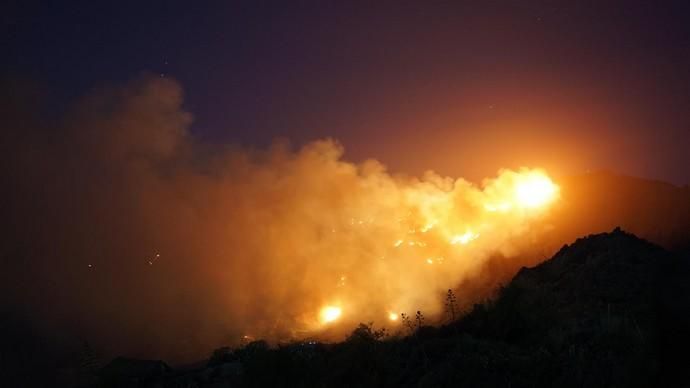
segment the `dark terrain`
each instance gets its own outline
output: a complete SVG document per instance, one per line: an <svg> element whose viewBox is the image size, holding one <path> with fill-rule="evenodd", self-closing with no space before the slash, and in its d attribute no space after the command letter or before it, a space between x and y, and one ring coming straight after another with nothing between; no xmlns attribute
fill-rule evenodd
<svg viewBox="0 0 690 388"><path fill-rule="evenodd" d="M509 259L498 257L488 263L481 276L459 285L455 290L457 314L447 314L440 328L433 317L427 317L421 329L379 334L377 324L360 326L347 341L338 344L304 343L271 348L259 341L238 349L219 348L209 360L183 367L170 368L164 363L118 359L108 366L115 354L82 332L84 317L66 314L43 319L35 318L50 284L26 285L34 276L33 243L17 238L13 222L5 225L0 255L3 269L0 273L3 300L0 304L0 386L141 386L267 386L389 386L412 385L429 386L465 384L469 386L650 386L690 386L684 363L690 344L690 288L690 188L607 173L594 173L559 179L561 199L547 221L553 228L524 247L524 255ZM640 238L621 232L590 236L558 251L562 245L591 232L611 230L617 225ZM114 330L134 336L130 328L112 323ZM478 304L466 295L485 297L488 302ZM411 327L418 326L412 310ZM53 287L66 284L53 279ZM497 284L507 285L497 293ZM552 259L541 263L557 251Z"/></svg>
<svg viewBox="0 0 690 388"><path fill-rule="evenodd" d="M172 369L162 362L117 358L101 369L93 368L93 376L84 380L93 386L116 387L182 387L283 386L288 387L379 386L586 387L688 386L684 355L690 345L690 267L686 256L675 254L617 228L613 232L588 236L565 246L549 260L533 268L522 268L494 301L475 305L464 317L437 328L425 326L411 316L407 332L391 336L377 330L369 324L361 324L344 342L333 344L309 342L272 347L260 340L237 349L219 348L204 364L186 368Z"/></svg>

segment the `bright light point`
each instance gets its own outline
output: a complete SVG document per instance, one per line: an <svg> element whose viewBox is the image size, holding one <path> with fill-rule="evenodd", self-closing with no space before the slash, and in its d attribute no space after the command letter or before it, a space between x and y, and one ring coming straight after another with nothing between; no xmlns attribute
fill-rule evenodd
<svg viewBox="0 0 690 388"><path fill-rule="evenodd" d="M402 240L398 240L394 243L394 247L398 247L403 244L404 241Z"/></svg>
<svg viewBox="0 0 690 388"><path fill-rule="evenodd" d="M426 259L427 264L433 264L433 259L429 258Z"/></svg>
<svg viewBox="0 0 690 388"><path fill-rule="evenodd" d="M467 231L466 233L459 235L457 235L451 238L450 243L453 245L462 244L460 245L465 245L479 237L479 234L471 232L472 231Z"/></svg>
<svg viewBox="0 0 690 388"><path fill-rule="evenodd" d="M537 207L546 204L554 198L558 187L545 175L538 173L534 173L527 177L517 185L515 194L517 201L521 206L531 208Z"/></svg>
<svg viewBox="0 0 690 388"><path fill-rule="evenodd" d="M398 317L398 315L396 313L392 312L388 315L389 320L393 321L397 321Z"/></svg>
<svg viewBox="0 0 690 388"><path fill-rule="evenodd" d="M338 319L341 315L342 311L340 307L332 306L326 306L321 310L320 315L321 321L324 323L330 323Z"/></svg>
<svg viewBox="0 0 690 388"><path fill-rule="evenodd" d="M427 224L419 230L423 233L425 233L432 229L435 226L436 222L437 221L435 221Z"/></svg>

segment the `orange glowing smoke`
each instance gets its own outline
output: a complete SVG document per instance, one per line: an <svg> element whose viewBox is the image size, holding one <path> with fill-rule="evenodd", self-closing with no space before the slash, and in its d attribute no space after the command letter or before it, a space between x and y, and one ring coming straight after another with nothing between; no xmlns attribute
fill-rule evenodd
<svg viewBox="0 0 690 388"><path fill-rule="evenodd" d="M344 148L334 140L313 141L295 149L279 142L264 150L219 147L211 152L188 132L191 116L182 109L181 89L174 81L155 77L85 97L65 123L64 141L48 142L40 149L32 140L16 148L28 151L7 164L26 175L9 181L20 185L16 193L43 191L46 209L28 200L19 208L51 214L38 235L29 234L37 247L52 247L44 262L55 264L45 274L63 271L72 279L74 268L84 268L83 284L55 288L55 311L79 311L94 332L110 333L113 324L123 328L123 341L135 345L152 342L148 332L155 332L161 349L171 348L183 335L204 346L203 353L232 337L245 342L254 338L281 341L317 336L341 339L362 321L400 326L402 313L423 312L429 324L442 313L444 292L471 279L481 281L488 258L500 254L504 264L548 227L542 221L560 192L545 172L537 169L503 170L495 177L476 183L429 172L420 177L391 174L375 159L356 164L343 159ZM12 217L27 231L37 229L21 210ZM472 303L480 296L468 289L457 292L459 301ZM118 322L111 322L113 306L102 301L116 300ZM498 152L489 147L478 150L488 156ZM179 319L181 309L194 319ZM204 326L196 332L189 327Z"/></svg>
<svg viewBox="0 0 690 388"><path fill-rule="evenodd" d="M390 174L382 164L372 159L356 164L343 159L343 147L334 140L313 141L296 150L278 143L266 150L229 149L208 155L186 131L191 116L179 108L182 102L179 86L169 80L157 79L89 98L70 122L69 138L54 147L69 145L69 149L48 149L30 154L74 156L63 160L46 159L33 178L21 181L49 182L68 203L80 204L64 208L62 219L75 219L75 229L67 232L70 241L56 257L71 257L73 249L79 253L80 263L91 263L89 279L106 272L105 263L139 269L129 258L141 257L147 278L123 276L120 283L100 299L115 298L123 288L150 297L150 301L127 311L134 328L154 323L168 332L167 338L176 338L168 323L177 322L176 332L187 332L186 321L178 319L180 295L190 295L187 307L199 310L204 322L212 322L214 338L205 338L213 345L232 332L240 341L245 334L276 341L322 334L338 339L361 322L396 323L390 315L422 310L429 319L443 311L442 294L447 290L479 275L488 258L497 253L508 258L519 253L524 241L531 241L542 226L539 221L558 197L558 188L544 171L536 169L504 170L478 184L429 172L420 177ZM74 173L89 176L99 170L98 179L86 180L79 187L63 186ZM65 175L43 175L43 171L64 171ZM96 298L88 305L99 310L102 304ZM104 220L99 228L92 227L95 218ZM463 300L473 299L469 292L460 295ZM84 231L93 233L85 245Z"/></svg>
<svg viewBox="0 0 690 388"><path fill-rule="evenodd" d="M330 305L321 308L318 321L322 325L329 325L339 320L349 324L364 319L361 312L370 310L380 303L380 317L386 317L389 322L397 321L399 315L387 309L383 305L401 306L403 312L422 308L433 313L439 311L439 302L432 298L434 288L451 287L477 269L489 253L500 251L508 254L512 247L519 244L519 237L529 232L531 222L541 216L558 197L559 188L544 171L537 169L523 169L519 171L502 170L496 179L485 180L482 189L460 180L454 182L436 177L433 184L419 183L406 187L401 192L393 191L387 201L395 204L390 213L384 212L385 193L376 193L382 202L371 201L360 210L359 217L350 219L347 228L333 228L329 238L333 247L342 247L343 240L359 242L356 248L368 246L368 252L356 250L343 258L350 259L350 255L372 258L367 262L351 269L357 272L341 274L329 293L328 286L321 289L327 299L337 298L351 306L350 311L357 312L357 316L343 317L341 308Z"/></svg>

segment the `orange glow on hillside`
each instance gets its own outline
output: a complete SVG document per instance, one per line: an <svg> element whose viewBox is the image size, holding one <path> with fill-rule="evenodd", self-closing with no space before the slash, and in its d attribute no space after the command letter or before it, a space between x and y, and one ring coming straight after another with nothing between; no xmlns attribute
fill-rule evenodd
<svg viewBox="0 0 690 388"><path fill-rule="evenodd" d="M539 218L559 196L559 188L542 169L523 169L518 171L502 170L497 178L484 181L481 188L459 179L451 185L438 181L432 185L422 184L404 188L395 206L386 211L384 206L391 203L391 195L400 193L380 192L381 197L372 202L363 203L359 214L345 217L345 226L329 227L327 246L347 252L354 247L353 256L335 254L343 260L363 259L358 266L333 276L333 285L323 287L313 295L321 299L339 300L338 305L327 305L319 310L317 328L342 319L341 301L349 306L349 319L358 321L375 320L361 312L378 310L391 323L399 320L399 313L385 308L392 305L399 306L402 311L415 311L421 304L426 311L436 313L442 308L432 292L419 292L423 289L432 289L435 284L445 288L454 284L466 274L475 270L489 253L514 243L510 240L520 233L525 233L531 220ZM360 250L360 245L351 245L352 238L359 239L370 250ZM409 287L405 284L419 284L424 281L424 287ZM373 204L380 199L380 205Z"/></svg>

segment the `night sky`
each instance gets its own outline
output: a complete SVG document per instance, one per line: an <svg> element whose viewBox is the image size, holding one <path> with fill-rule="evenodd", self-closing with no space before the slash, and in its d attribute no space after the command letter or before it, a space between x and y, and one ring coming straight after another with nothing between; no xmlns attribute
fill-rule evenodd
<svg viewBox="0 0 690 388"><path fill-rule="evenodd" d="M200 141L264 147L275 138L287 138L297 145L329 136L343 143L347 159L377 158L394 171L417 174L429 168L448 175L480 179L503 167L541 166L558 175L601 169L684 184L690 183L688 148L690 135L690 10L686 2L623 1L619 2L584 1L372 2L213 2L145 1L134 2L54 1L35 2L16 1L2 7L2 77L29 79L45 90L48 110L59 111L88 90L109 84L122 84L144 72L178 80L185 93L184 107L195 116L190 130Z"/></svg>

